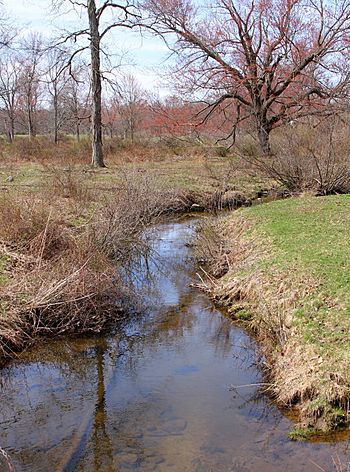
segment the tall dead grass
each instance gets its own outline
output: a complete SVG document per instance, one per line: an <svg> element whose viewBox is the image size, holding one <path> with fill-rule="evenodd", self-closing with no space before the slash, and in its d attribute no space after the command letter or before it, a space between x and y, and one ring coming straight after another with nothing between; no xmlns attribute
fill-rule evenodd
<svg viewBox="0 0 350 472"><path fill-rule="evenodd" d="M52 209L39 200L12 201L3 197L0 202L0 212L7 215L0 223L1 254L7 259L7 281L0 286L1 313L0 322L0 357L11 357L14 351L18 350L35 340L39 335L55 335L67 332L77 332L98 331L102 329L109 318L121 317L115 302L121 291L115 266L98 245L87 229L77 230L64 219L64 215L56 215Z"/></svg>
<svg viewBox="0 0 350 472"><path fill-rule="evenodd" d="M83 136L78 142L74 137L68 136L61 137L59 143L55 145L49 136L40 136L30 139L26 136L17 136L14 141L10 144L0 139L0 155L4 156L8 162L34 162L46 165L89 165L91 157L91 142L89 136ZM148 138L144 138L133 142L119 138L110 138L106 137L104 140L104 151L107 164L117 165L121 163L139 162L148 161L160 161L166 158L170 158L188 155L194 155L201 151L201 147L197 143L185 142L178 140L165 139L159 140Z"/></svg>
<svg viewBox="0 0 350 472"><path fill-rule="evenodd" d="M42 336L53 336L69 333L97 332L124 316L121 301L130 297L130 289L124 276L126 268L130 273L140 257L149 257L149 242L145 236L145 230L154 224L166 213L177 209L182 203L176 194L161 192L150 176L133 171L123 173L120 185L114 194L93 195L85 193L83 183L68 181L70 192L66 194L67 186L61 175L55 185L51 183L41 192L25 196L14 192L0 197L0 256L5 259L4 281L0 285L0 359L8 358ZM79 213L75 213L79 201Z"/></svg>

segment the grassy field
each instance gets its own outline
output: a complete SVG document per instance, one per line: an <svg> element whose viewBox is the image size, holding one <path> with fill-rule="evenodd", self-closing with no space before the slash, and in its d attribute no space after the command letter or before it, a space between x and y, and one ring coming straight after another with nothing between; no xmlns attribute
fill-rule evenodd
<svg viewBox="0 0 350 472"><path fill-rule="evenodd" d="M160 186L172 189L203 193L209 193L221 189L243 193L249 198L254 197L258 191L272 187L272 181L253 172L248 172L227 158L188 156L170 156L161 160L127 161L116 163L112 163L105 169L95 170L84 164L62 164L58 161L50 162L0 161L0 187L4 190L17 187L25 192L40 190L50 177L56 177L60 174L72 175L76 179L83 180L89 187L97 187L101 190L109 190L118 185L123 177L123 171L137 170L150 175L157 180ZM9 176L13 177L13 181L7 182Z"/></svg>
<svg viewBox="0 0 350 472"><path fill-rule="evenodd" d="M326 431L349 421L350 377L350 256L350 195L321 197L302 197L268 203L240 210L221 222L221 258L226 261L225 274L209 289L217 300L226 305L234 317L247 320L262 341L269 366L270 385L269 389L283 406L296 405L300 411L301 425L290 437L305 436L305 432L316 433L314 428Z"/></svg>
<svg viewBox="0 0 350 472"><path fill-rule="evenodd" d="M104 149L107 168L98 170L90 168L91 146L88 138L77 142L67 137L56 146L47 138L43 137L30 140L24 137L19 137L10 145L0 139L0 189L5 190L12 188L22 189L24 193L39 190L52 178L60 179L62 175L71 175L75 180L79 180L90 187L110 191L117 187L123 179L123 172L137 171L151 176L161 188L201 193L211 193L219 190L243 193L248 198L253 197L262 190L271 188L274 183L236 157L220 155L220 148L213 146L203 146L196 144L157 142L148 141L131 143L126 141L106 139Z"/></svg>
<svg viewBox="0 0 350 472"><path fill-rule="evenodd" d="M342 355L350 356L350 202L350 195L319 198L306 198L292 199L252 208L249 212L249 217L254 219L259 230L271 240L275 252L268 260L276 269L301 272L317 281L317 290L309 297L315 309L310 313L308 305L301 307L296 314L296 323L300 326L305 340L316 345L319 351L326 357L334 357L340 340ZM350 363L346 362L348 369L350 375Z"/></svg>

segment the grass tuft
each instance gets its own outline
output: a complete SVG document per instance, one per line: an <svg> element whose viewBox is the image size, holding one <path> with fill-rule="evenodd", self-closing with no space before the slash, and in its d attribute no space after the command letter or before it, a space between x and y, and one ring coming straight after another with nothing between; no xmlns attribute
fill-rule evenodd
<svg viewBox="0 0 350 472"><path fill-rule="evenodd" d="M294 441L305 441L310 439L313 437L318 436L316 435L320 432L319 431L312 427L308 427L304 428L300 427L295 427L293 430L288 433L289 440L290 439Z"/></svg>

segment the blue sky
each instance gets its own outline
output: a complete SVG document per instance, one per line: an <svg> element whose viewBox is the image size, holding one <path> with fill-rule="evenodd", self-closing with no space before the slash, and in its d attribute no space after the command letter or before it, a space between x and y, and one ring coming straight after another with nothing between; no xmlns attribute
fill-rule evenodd
<svg viewBox="0 0 350 472"><path fill-rule="evenodd" d="M160 73L166 69L168 52L167 48L159 38L145 36L141 38L139 34L125 29L119 29L112 32L108 37L108 46L111 51L126 53L124 71L128 73L133 73L144 87L153 91L159 90L162 96L167 92L167 88L163 86L164 79L160 77ZM57 16L53 15L50 8L51 0L3 0L4 7L12 23L23 30L34 30L40 32L47 37L53 34L55 27L59 27L69 30L73 30L83 26L85 20L84 16L80 19L78 13L71 11L64 15Z"/></svg>

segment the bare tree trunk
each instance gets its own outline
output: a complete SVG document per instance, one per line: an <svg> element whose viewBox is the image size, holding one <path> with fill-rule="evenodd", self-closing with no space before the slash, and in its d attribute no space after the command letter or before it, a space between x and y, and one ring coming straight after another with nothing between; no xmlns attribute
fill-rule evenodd
<svg viewBox="0 0 350 472"><path fill-rule="evenodd" d="M96 167L105 167L103 159L102 136L102 89L101 82L100 59L100 37L98 27L98 20L96 10L95 0L88 0L88 12L90 32L91 40L90 44L91 56L92 84L92 154L92 165Z"/></svg>
<svg viewBox="0 0 350 472"><path fill-rule="evenodd" d="M130 123L130 135L131 141L133 144L134 140L135 124L133 118L131 118Z"/></svg>
<svg viewBox="0 0 350 472"><path fill-rule="evenodd" d="M14 118L10 113L7 120L6 118L5 121L5 127L7 136L7 140L10 145L13 142L15 133L15 122Z"/></svg>
<svg viewBox="0 0 350 472"><path fill-rule="evenodd" d="M31 139L36 136L33 120L32 112L31 109L28 109L28 130L29 138Z"/></svg>
<svg viewBox="0 0 350 472"><path fill-rule="evenodd" d="M8 143L12 143L11 134L9 124L5 118L4 121L4 127L6 131L7 139Z"/></svg>
<svg viewBox="0 0 350 472"><path fill-rule="evenodd" d="M54 143L57 144L58 144L58 99L56 91L55 90L54 98L54 102L53 100L54 106Z"/></svg>
<svg viewBox="0 0 350 472"><path fill-rule="evenodd" d="M80 123L78 120L76 123L76 139L79 144L80 141Z"/></svg>
<svg viewBox="0 0 350 472"><path fill-rule="evenodd" d="M269 132L263 128L262 129L259 125L258 130L258 139L260 147L261 150L263 154L267 155L270 154L271 148L270 150L269 136Z"/></svg>
<svg viewBox="0 0 350 472"><path fill-rule="evenodd" d="M260 146L260 148L263 154L266 155L270 154L271 150L270 145L270 137L271 127L268 121L266 114L262 111L259 110L256 116L256 121L258 141Z"/></svg>
<svg viewBox="0 0 350 472"><path fill-rule="evenodd" d="M76 140L79 144L80 140L80 126L79 122L76 122L75 132L76 138Z"/></svg>
<svg viewBox="0 0 350 472"><path fill-rule="evenodd" d="M12 143L14 139L15 133L15 120L13 115L10 116L9 131L9 142Z"/></svg>

